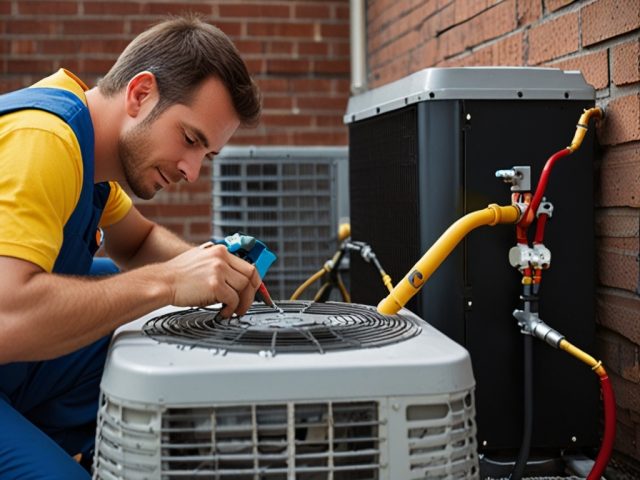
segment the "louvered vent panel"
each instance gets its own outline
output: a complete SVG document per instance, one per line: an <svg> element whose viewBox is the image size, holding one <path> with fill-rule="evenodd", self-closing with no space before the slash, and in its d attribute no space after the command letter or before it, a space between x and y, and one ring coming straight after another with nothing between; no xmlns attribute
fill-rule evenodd
<svg viewBox="0 0 640 480"><path fill-rule="evenodd" d="M442 403L412 404L407 406L406 411L410 467L412 475L411 480L432 479L467 479L476 478L478 462L475 441L476 428L475 423L475 411L472 392L463 392L445 397Z"/></svg>
<svg viewBox="0 0 640 480"><path fill-rule="evenodd" d="M250 405L228 407L184 409L171 408L162 416L162 478L197 477L214 477L220 479L253 480L257 478L309 480L332 478L336 480L378 479L379 458L378 408L376 402L330 403L306 404Z"/></svg>

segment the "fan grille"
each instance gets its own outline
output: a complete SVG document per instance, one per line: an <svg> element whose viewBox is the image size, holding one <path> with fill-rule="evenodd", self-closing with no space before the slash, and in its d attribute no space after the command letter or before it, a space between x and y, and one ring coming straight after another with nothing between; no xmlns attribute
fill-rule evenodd
<svg viewBox="0 0 640 480"><path fill-rule="evenodd" d="M221 353L229 351L258 353L269 357L280 353L323 353L330 351L378 347L403 341L418 335L422 330L419 321L403 315L384 316L378 313L374 307L334 302L318 303L306 301L278 302L281 313L261 303L254 304L244 316L222 319L217 316L220 309L207 308L189 309L163 315L150 320L143 326L143 333L160 342L172 343L191 348L196 347L214 349Z"/></svg>

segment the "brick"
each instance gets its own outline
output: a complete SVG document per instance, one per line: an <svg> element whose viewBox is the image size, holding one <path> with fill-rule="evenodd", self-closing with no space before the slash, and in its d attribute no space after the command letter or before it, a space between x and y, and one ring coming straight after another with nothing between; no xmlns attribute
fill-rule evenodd
<svg viewBox="0 0 640 480"><path fill-rule="evenodd" d="M265 110L271 109L286 110L291 110L293 106L293 98L289 96L280 96L270 95L269 92L265 92L263 99L263 106Z"/></svg>
<svg viewBox="0 0 640 480"><path fill-rule="evenodd" d="M27 55L36 53L38 44L32 40L10 40L10 51L12 55Z"/></svg>
<svg viewBox="0 0 640 480"><path fill-rule="evenodd" d="M349 24L345 23L339 24L320 24L320 33L322 38L349 38L350 32L350 28Z"/></svg>
<svg viewBox="0 0 640 480"><path fill-rule="evenodd" d="M379 31L372 28L370 23L367 27L367 39L369 46L369 52L373 52L394 39L414 30L420 31L424 37L426 36L430 37L435 34L439 24L440 14L429 18L434 9L432 1L421 5L410 13L391 21L387 15L384 16L385 22ZM397 3L402 5L402 1Z"/></svg>
<svg viewBox="0 0 640 480"><path fill-rule="evenodd" d="M45 39L47 40L38 41L38 49L41 53L48 54L68 54L89 53L106 54L111 53L115 56L122 52L129 42L126 40L113 39L107 40L93 40L89 42L79 42L76 40Z"/></svg>
<svg viewBox="0 0 640 480"><path fill-rule="evenodd" d="M160 15L164 16L169 15L177 15L191 13L197 13L205 15L212 14L212 6L208 4L189 1L185 3L175 2L170 3L152 2L146 2L141 4L141 13L147 15Z"/></svg>
<svg viewBox="0 0 640 480"><path fill-rule="evenodd" d="M190 222L189 229L190 233L193 234L199 235L203 234L210 235L212 226L210 222Z"/></svg>
<svg viewBox="0 0 640 480"><path fill-rule="evenodd" d="M574 2L576 0L544 0L545 7L548 11L552 12L564 7Z"/></svg>
<svg viewBox="0 0 640 480"><path fill-rule="evenodd" d="M552 62L548 65L565 70L580 70L588 83L598 90L605 88L609 85L609 66L607 50L604 49L597 52L581 55L570 59Z"/></svg>
<svg viewBox="0 0 640 480"><path fill-rule="evenodd" d="M315 122L318 127L333 127L342 128L344 125L342 115L320 115L315 117Z"/></svg>
<svg viewBox="0 0 640 480"><path fill-rule="evenodd" d="M598 205L607 207L616 206L640 207L640 143L631 144L608 148L603 155L600 177L600 187L597 201Z"/></svg>
<svg viewBox="0 0 640 480"><path fill-rule="evenodd" d="M638 251L628 251L617 249L608 249L598 248L596 263L599 274L600 283L605 286L623 289L634 293L638 287L639 270L638 265Z"/></svg>
<svg viewBox="0 0 640 480"><path fill-rule="evenodd" d="M264 42L253 40L235 40L234 43L236 47L243 56L253 54L261 54L265 52L265 46Z"/></svg>
<svg viewBox="0 0 640 480"><path fill-rule="evenodd" d="M609 375L615 395L616 403L619 408L625 409L633 411L637 411L638 407L636 406L640 405L640 385L633 382L629 381L614 373Z"/></svg>
<svg viewBox="0 0 640 480"><path fill-rule="evenodd" d="M562 56L577 51L579 47L578 22L578 13L568 13L554 20L548 21L538 26L533 27L529 33L529 56L526 62L530 65L536 65Z"/></svg>
<svg viewBox="0 0 640 480"><path fill-rule="evenodd" d="M334 110L342 112L346 109L347 98L334 98L328 97L314 96L312 97L301 97L297 99L297 104L301 110Z"/></svg>
<svg viewBox="0 0 640 480"><path fill-rule="evenodd" d="M334 6L334 11L333 18L337 19L338 20L348 20L350 17L350 9L349 5L338 5Z"/></svg>
<svg viewBox="0 0 640 480"><path fill-rule="evenodd" d="M341 132L335 132L331 131L327 132L323 132L316 129L312 131L305 132L297 130L293 132L293 143L300 145L347 145L348 143L348 137L346 128Z"/></svg>
<svg viewBox="0 0 640 480"><path fill-rule="evenodd" d="M14 19L7 23L5 27L6 33L11 34L25 35L44 36L54 35L60 33L60 23L55 21L43 20L30 20Z"/></svg>
<svg viewBox="0 0 640 480"><path fill-rule="evenodd" d="M108 72L115 62L116 58L108 59L97 59L87 58L81 60L81 68L82 72L104 75Z"/></svg>
<svg viewBox="0 0 640 480"><path fill-rule="evenodd" d="M262 18L290 18L290 9L288 5L280 4L275 4L272 2L264 2L264 4L256 3L244 4L246 3L232 4L219 4L219 15L222 17L230 17L249 18L253 17Z"/></svg>
<svg viewBox="0 0 640 480"><path fill-rule="evenodd" d="M12 8L11 10L12 5L10 1L4 1L0 3L0 15L7 15L11 14Z"/></svg>
<svg viewBox="0 0 640 480"><path fill-rule="evenodd" d="M300 78L298 79L292 79L290 83L292 91L298 93L327 93L331 90L332 80L325 78Z"/></svg>
<svg viewBox="0 0 640 480"><path fill-rule="evenodd" d="M311 63L307 60L303 59L268 59L266 62L266 69L267 73L276 74L285 74L296 73L300 74L309 72Z"/></svg>
<svg viewBox="0 0 640 480"><path fill-rule="evenodd" d="M632 238L638 238L640 231L640 219L637 210L622 208L610 208L606 209L598 209L596 212L595 232L597 237L609 237Z"/></svg>
<svg viewBox="0 0 640 480"><path fill-rule="evenodd" d="M430 39L429 41L423 42L416 48L410 52L409 66L412 71L417 71L424 68L435 65L437 63L439 50L438 49L438 43L437 39Z"/></svg>
<svg viewBox="0 0 640 480"><path fill-rule="evenodd" d="M54 64L52 60L18 59L8 59L6 62L6 71L11 74L22 73L49 74L55 70Z"/></svg>
<svg viewBox="0 0 640 480"><path fill-rule="evenodd" d="M294 56L295 54L297 44L295 40L284 40L280 41L263 41L264 46L267 54Z"/></svg>
<svg viewBox="0 0 640 480"><path fill-rule="evenodd" d="M612 50L613 67L612 72L612 80L617 85L623 85L640 82L640 38L636 38L631 41L620 45L615 46Z"/></svg>
<svg viewBox="0 0 640 480"><path fill-rule="evenodd" d="M598 335L596 349L603 362L606 366L607 371L614 371L624 379L636 383L640 383L640 374L639 351L640 347L621 335L605 330L601 330Z"/></svg>
<svg viewBox="0 0 640 480"><path fill-rule="evenodd" d="M36 1L22 0L17 3L17 13L21 15L72 15L78 13L78 2L71 2L57 1L53 2L47 1Z"/></svg>
<svg viewBox="0 0 640 480"><path fill-rule="evenodd" d="M397 58L401 55L405 55L418 44L420 33L414 30L405 35L396 39L385 46L375 53L369 56L368 62L371 67L379 67Z"/></svg>
<svg viewBox="0 0 640 480"><path fill-rule="evenodd" d="M311 55L317 56L321 56L325 57L329 55L329 44L325 42L299 42L297 46L298 54L306 56Z"/></svg>
<svg viewBox="0 0 640 480"><path fill-rule="evenodd" d="M605 145L615 145L636 140L640 140L640 94L634 94L612 100L606 107L606 112L605 121L601 123L598 133L600 142Z"/></svg>
<svg viewBox="0 0 640 480"><path fill-rule="evenodd" d="M249 36L256 37L285 37L308 38L314 38L314 25L311 23L261 23L251 22L247 24L247 32Z"/></svg>
<svg viewBox="0 0 640 480"><path fill-rule="evenodd" d="M328 74L346 74L350 73L351 65L348 60L314 60L312 70L317 73Z"/></svg>
<svg viewBox="0 0 640 480"><path fill-rule="evenodd" d="M499 37L512 31L517 27L516 20L515 0L509 0L498 4L486 10L477 16L444 32L440 37L441 46L444 56L448 57L461 52L465 49L475 47L486 41Z"/></svg>
<svg viewBox="0 0 640 480"><path fill-rule="evenodd" d="M312 19L314 20L331 18L332 14L330 6L325 4L295 4L293 8L293 18L299 18Z"/></svg>
<svg viewBox="0 0 640 480"><path fill-rule="evenodd" d="M636 344L640 344L640 323L638 320L640 309L640 297L620 291L609 290L605 292L598 292L596 299L596 317L599 324L624 336Z"/></svg>
<svg viewBox="0 0 640 480"><path fill-rule="evenodd" d="M330 54L334 57L341 57L345 59L349 59L351 54L351 50L350 43L345 41L334 42L330 43Z"/></svg>
<svg viewBox="0 0 640 480"><path fill-rule="evenodd" d="M283 93L289 91L289 80L282 78L256 78L255 80L261 91L265 92L276 93Z"/></svg>
<svg viewBox="0 0 640 480"><path fill-rule="evenodd" d="M454 22L459 23L463 22L489 8L493 2L489 0L457 0L452 4L454 12Z"/></svg>
<svg viewBox="0 0 640 480"><path fill-rule="evenodd" d="M124 33L124 24L122 21L110 20L99 20L95 19L89 20L83 19L85 20L68 20L62 22L62 33L70 35L89 35L112 34L120 34Z"/></svg>
<svg viewBox="0 0 640 480"><path fill-rule="evenodd" d="M22 81L20 76L20 79L10 78L4 78L0 79L0 93L4 93L19 89L36 82L32 81Z"/></svg>
<svg viewBox="0 0 640 480"><path fill-rule="evenodd" d="M599 0L583 7L581 11L582 23L582 46L588 46L640 28L640 4L639 0Z"/></svg>
<svg viewBox="0 0 640 480"><path fill-rule="evenodd" d="M614 452L623 454L635 459L640 459L640 429L638 425L628 426L618 421L617 424L616 435L614 445ZM617 420L626 412L626 410L618 409L617 414ZM635 476L627 476L627 478L638 478Z"/></svg>
<svg viewBox="0 0 640 480"><path fill-rule="evenodd" d="M305 127L312 126L313 122L313 117L309 115L274 115L264 114L261 118L262 123L266 126L274 126Z"/></svg>
<svg viewBox="0 0 640 480"><path fill-rule="evenodd" d="M266 70L266 62L261 59L257 59L245 58L244 61L246 66L248 70L251 75L256 75L264 73Z"/></svg>
<svg viewBox="0 0 640 480"><path fill-rule="evenodd" d="M87 15L134 15L140 13L140 3L136 2L112 1L107 2L101 1L96 1L94 2L84 2L84 13Z"/></svg>
<svg viewBox="0 0 640 480"><path fill-rule="evenodd" d="M227 35L231 37L235 37L243 35L243 23L239 22L219 20L214 21L209 23L211 23L223 31Z"/></svg>
<svg viewBox="0 0 640 480"><path fill-rule="evenodd" d="M523 42L523 31L500 40L488 46L474 51L470 54L452 59L455 61L448 66L506 66L521 65L523 62L524 49Z"/></svg>
<svg viewBox="0 0 640 480"><path fill-rule="evenodd" d="M525 26L537 21L541 17L542 13L542 0L518 0L516 8L517 8L517 20L518 26Z"/></svg>

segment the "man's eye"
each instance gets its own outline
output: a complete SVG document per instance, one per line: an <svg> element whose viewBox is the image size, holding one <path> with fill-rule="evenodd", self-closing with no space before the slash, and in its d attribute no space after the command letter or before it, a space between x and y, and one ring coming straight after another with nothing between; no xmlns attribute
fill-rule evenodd
<svg viewBox="0 0 640 480"><path fill-rule="evenodd" d="M194 145L196 143L194 139L190 138L185 132L184 137L186 142L190 145Z"/></svg>

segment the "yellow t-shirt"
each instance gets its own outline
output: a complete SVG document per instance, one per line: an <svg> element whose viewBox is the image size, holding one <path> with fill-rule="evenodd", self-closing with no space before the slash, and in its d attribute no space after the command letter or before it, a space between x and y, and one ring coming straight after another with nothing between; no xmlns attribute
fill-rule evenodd
<svg viewBox="0 0 640 480"><path fill-rule="evenodd" d="M27 109L0 116L0 255L18 258L32 262L50 273L63 243L63 229L75 208L81 192L83 169L80 147L71 127L56 115L41 110ZM116 223L128 213L133 202L116 182L110 182L111 191L99 225L106 226ZM86 85L70 72L62 69L39 82L33 86L59 88L71 91L86 104Z"/></svg>

